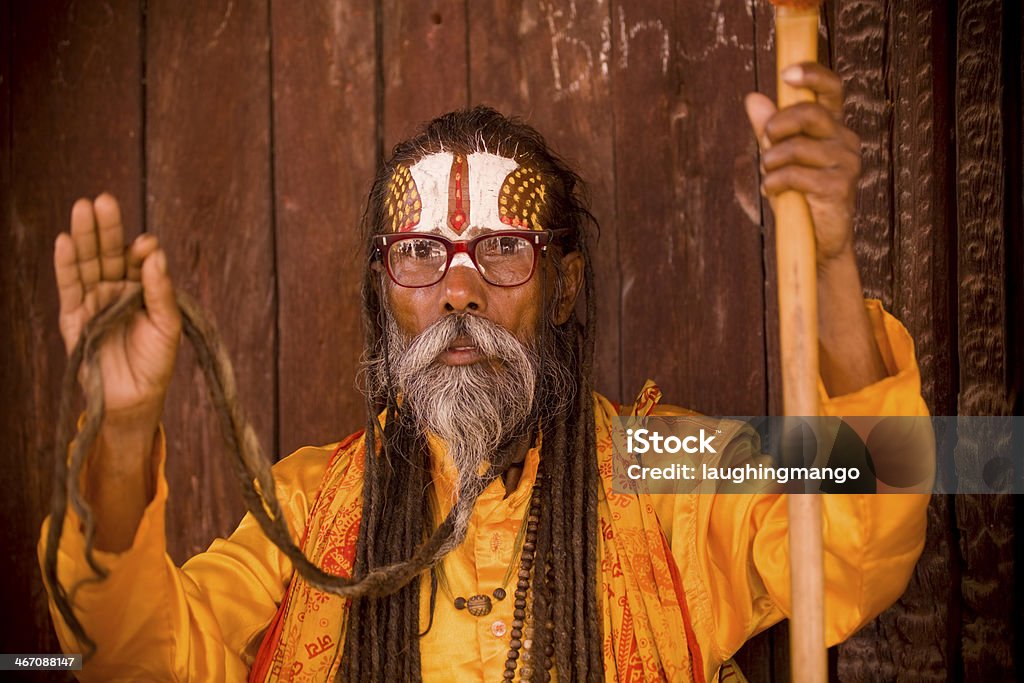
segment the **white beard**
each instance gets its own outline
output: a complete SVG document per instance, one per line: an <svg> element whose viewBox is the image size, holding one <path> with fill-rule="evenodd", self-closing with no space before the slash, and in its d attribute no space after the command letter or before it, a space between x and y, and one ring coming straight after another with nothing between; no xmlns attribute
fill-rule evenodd
<svg viewBox="0 0 1024 683"><path fill-rule="evenodd" d="M453 506L455 531L438 556L457 546L464 538L475 500L493 478L486 475L491 466L504 471L512 455L509 444L529 434L540 365L537 354L501 326L474 315L446 315L410 341L405 338L391 315L387 314L387 336L392 377L402 398L403 412L415 421L415 427L423 434L430 433L444 441L458 477ZM486 360L464 366L448 366L437 359L459 336L471 339Z"/></svg>

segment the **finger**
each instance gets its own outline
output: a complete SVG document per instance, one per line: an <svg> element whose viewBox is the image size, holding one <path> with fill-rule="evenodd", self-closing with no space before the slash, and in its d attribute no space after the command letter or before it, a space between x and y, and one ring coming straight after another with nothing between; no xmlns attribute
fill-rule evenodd
<svg viewBox="0 0 1024 683"><path fill-rule="evenodd" d="M58 290L59 302L59 318L61 332L65 342L66 349L69 353L77 341L79 331L77 325L71 325L71 314L81 306L84 296L77 263L74 243L68 233L60 233L55 241L54 250L54 267Z"/></svg>
<svg viewBox="0 0 1024 683"><path fill-rule="evenodd" d="M765 123L765 135L771 144L775 144L789 137L796 135L805 135L822 139L837 136L838 124L825 108L819 104L810 102L797 104L780 111Z"/></svg>
<svg viewBox="0 0 1024 683"><path fill-rule="evenodd" d="M759 146L763 151L770 145L764 135L766 123L777 113L777 108L770 98L760 93L751 93L746 96L744 103L747 115Z"/></svg>
<svg viewBox="0 0 1024 683"><path fill-rule="evenodd" d="M143 261L159 247L158 239L153 235L147 233L143 233L137 237L129 248L126 261L126 279L137 282L141 281L141 274Z"/></svg>
<svg viewBox="0 0 1024 683"><path fill-rule="evenodd" d="M167 271L166 255L162 249L155 249L143 263L141 274L144 300L148 316L155 326L168 336L176 336L180 326L180 314L176 303L172 284Z"/></svg>
<svg viewBox="0 0 1024 683"><path fill-rule="evenodd" d="M101 275L100 263L98 257L98 247L94 214L92 202L87 199L79 199L73 206L71 216L71 234L74 244L82 286L86 292L99 282Z"/></svg>
<svg viewBox="0 0 1024 683"><path fill-rule="evenodd" d="M806 62L801 64L788 67L781 74L783 80L789 85L810 89L815 95L817 100L832 116L839 118L842 114L844 96L843 92L842 83L838 75L823 65L813 62Z"/></svg>
<svg viewBox="0 0 1024 683"><path fill-rule="evenodd" d="M119 204L113 196L107 193L103 193L94 201L94 212L97 224L101 275L102 279L108 281L118 281L124 279L125 269L124 246L124 231Z"/></svg>
<svg viewBox="0 0 1024 683"><path fill-rule="evenodd" d="M852 167L855 161L853 152L837 141L822 141L801 136L789 138L773 146L762 155L762 163L764 170L769 172L790 164L816 168L829 168Z"/></svg>
<svg viewBox="0 0 1024 683"><path fill-rule="evenodd" d="M825 170L793 165L789 165L767 174L762 183L762 190L767 196L772 197L785 191L795 191L803 194L822 197L826 196L838 200L849 201L850 186L847 177L839 171Z"/></svg>
<svg viewBox="0 0 1024 683"><path fill-rule="evenodd" d="M83 293L75 251L75 246L69 234L63 232L58 235L54 245L54 267L58 290L61 315L67 313L75 309L83 302Z"/></svg>
<svg viewBox="0 0 1024 683"><path fill-rule="evenodd" d="M844 145L850 150L859 156L861 148L861 142L859 136L852 130L844 126L839 126L839 135L842 140Z"/></svg>

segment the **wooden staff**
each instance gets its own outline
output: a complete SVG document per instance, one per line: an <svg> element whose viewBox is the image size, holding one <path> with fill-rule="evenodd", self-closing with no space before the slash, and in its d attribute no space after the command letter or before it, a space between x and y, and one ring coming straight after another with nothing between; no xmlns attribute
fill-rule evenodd
<svg viewBox="0 0 1024 683"><path fill-rule="evenodd" d="M817 381L819 373L817 326L816 252L814 228L806 198L799 192L780 193L773 205L776 222L776 245L784 415L789 416L815 416L819 414ZM792 680L809 683L820 683L827 680L827 653L824 637L824 594L821 503L818 495L795 494L788 497L791 588L790 648ZM777 74L793 64L817 60L819 2L811 0L771 0L776 7ZM779 76L777 89L779 109L799 102L815 100L812 92L787 85Z"/></svg>

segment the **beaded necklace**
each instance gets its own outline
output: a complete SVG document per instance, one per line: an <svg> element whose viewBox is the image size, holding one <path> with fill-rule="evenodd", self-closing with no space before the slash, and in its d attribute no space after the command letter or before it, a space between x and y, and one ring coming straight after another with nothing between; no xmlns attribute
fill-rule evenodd
<svg viewBox="0 0 1024 683"><path fill-rule="evenodd" d="M514 599L509 648L502 680L509 681L514 679L516 670L521 660L520 678L525 682L534 676L534 668L531 664L532 629L527 624L529 613L527 600L534 570L537 533L541 508L540 492L543 479L542 474L538 471L532 488L529 506L525 519L517 534L513 555L501 586L491 592L495 599L502 600L507 596L506 590L518 557L519 561L516 588L513 594ZM474 616L484 616L492 610L491 597L480 594L469 597L453 597L441 563L436 568L438 584L458 610L466 609ZM549 647L540 661L541 679L547 679L544 675L549 667L553 649ZM544 625L549 629L553 629L553 622Z"/></svg>
<svg viewBox="0 0 1024 683"><path fill-rule="evenodd" d="M487 615L492 610L492 604L490 596L481 594L473 595L468 598L454 595L451 590L444 569L443 562L438 565L436 573L438 584L457 610L467 609L470 614L478 617ZM498 601L504 600L507 596L507 588L517 561L521 556L525 539L528 533L528 523L524 522L520 527L514 542L513 553L501 584L493 590L491 595Z"/></svg>

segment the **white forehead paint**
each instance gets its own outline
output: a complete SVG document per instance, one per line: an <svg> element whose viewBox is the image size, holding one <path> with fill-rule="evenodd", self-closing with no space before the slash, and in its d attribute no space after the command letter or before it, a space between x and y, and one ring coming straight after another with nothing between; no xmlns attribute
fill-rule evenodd
<svg viewBox="0 0 1024 683"><path fill-rule="evenodd" d="M422 204L420 223L412 231L421 232L433 232L439 229L446 237L458 239L447 224L449 178L454 155L443 152L426 156L409 169L418 190Z"/></svg>
<svg viewBox="0 0 1024 683"><path fill-rule="evenodd" d="M466 223L467 228L498 230L507 230L510 226L501 222L499 215L499 194L506 177L519 166L515 160L489 153L475 152L467 155L468 177L468 187L462 187L468 211ZM412 229L416 232L434 232L453 240L465 239L466 231L460 234L453 229L449 220L452 210L449 188L452 184L451 174L454 157L451 153L442 152L429 155L410 167L410 172L418 190L422 205L421 221ZM451 265L472 265L468 259L463 261L458 254Z"/></svg>
<svg viewBox="0 0 1024 683"><path fill-rule="evenodd" d="M518 167L518 163L511 159L488 153L472 153L468 157L470 184L469 192L471 213L469 225L497 230L507 230L510 226L502 223L499 217L499 194L506 177Z"/></svg>

